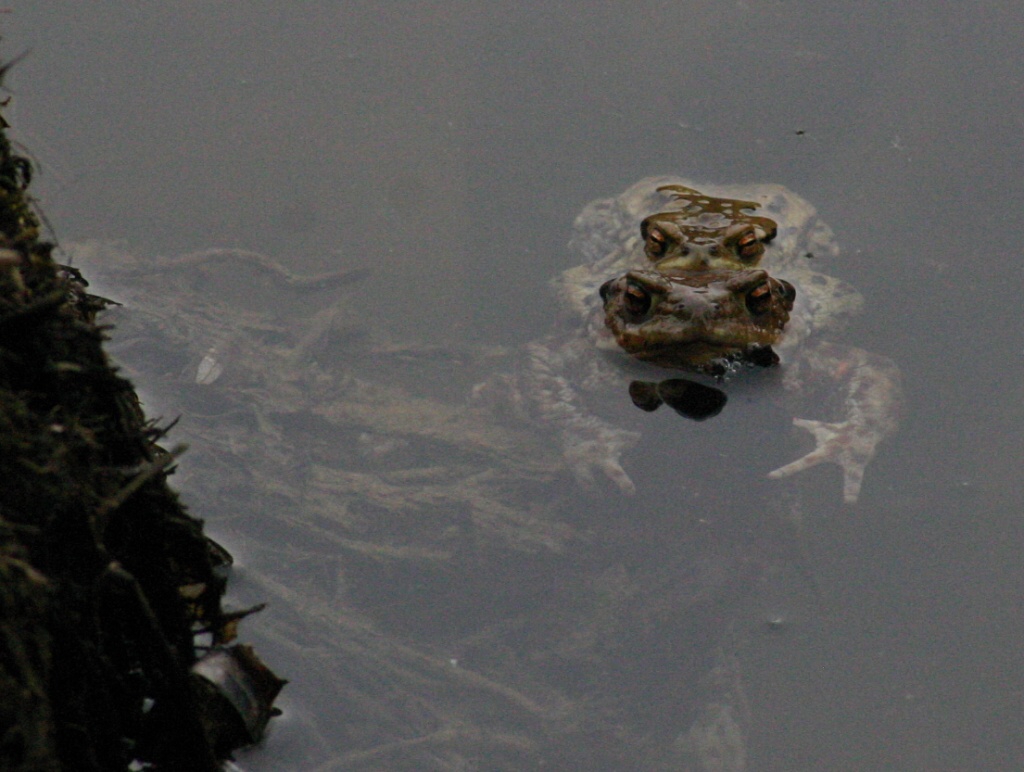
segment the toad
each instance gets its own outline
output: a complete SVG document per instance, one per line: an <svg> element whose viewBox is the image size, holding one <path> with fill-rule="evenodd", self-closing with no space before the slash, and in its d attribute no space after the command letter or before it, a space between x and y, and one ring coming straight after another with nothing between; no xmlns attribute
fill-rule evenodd
<svg viewBox="0 0 1024 772"><path fill-rule="evenodd" d="M741 364L780 365L785 389L798 398L824 387L840 396L841 412L831 420L795 418L793 424L814 436L815 447L799 459L773 470L768 477L780 479L827 461L841 466L844 502L857 501L866 468L882 439L896 428L900 402L899 371L890 359L855 347L828 341L827 336L860 310L863 298L848 283L817 270L817 263L839 254L833 234L810 203L781 185L699 186L680 177L651 177L638 182L616 197L594 200L577 216L570 245L584 260L556 277L552 283L562 302L570 329L529 344L526 365L518 380L519 402L541 421L557 430L566 462L583 485L594 485L596 474L609 478L624 494L636 489L622 462L622 455L639 440L638 432L611 423L587 407L587 395L629 379L627 361L632 356L659 366L710 374L722 380L740 376ZM755 313L760 301L772 324L759 329ZM708 294L717 294L717 310L709 313ZM679 340L690 340L685 356L679 356ZM692 339L695 325L702 328L696 345ZM673 339L674 352L666 353L665 340ZM758 284L761 301L749 297Z"/></svg>

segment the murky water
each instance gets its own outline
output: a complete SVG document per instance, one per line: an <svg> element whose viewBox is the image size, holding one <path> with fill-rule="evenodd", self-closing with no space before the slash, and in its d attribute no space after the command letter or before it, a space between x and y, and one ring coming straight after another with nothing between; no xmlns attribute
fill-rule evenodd
<svg viewBox="0 0 1024 772"><path fill-rule="evenodd" d="M529 539L558 549L482 551L440 570L426 557L405 570L343 540L324 522L317 542L301 509L288 513L296 529L212 507L187 460L181 476L192 507L241 556L234 589L239 603L273 596L270 611L248 622L246 635L291 683L285 693L286 714L265 746L243 756L246 769L447 769L471 718L487 724L491 746L467 731L464 768L490 769L487 753L549 768L663 769L664 753L716 690L691 682L724 671L721 650L735 654L749 711L749 770L1008 769L1024 765L1021 733L1022 454L1021 171L1024 152L1024 12L1012 3L984 2L965 10L940 2L850 4L754 1L613 5L480 3L190 4L188 10L106 2L63 8L15 3L0 19L7 55L32 50L9 76L15 133L41 164L35 192L62 241L124 240L133 255L178 255L216 246L259 251L300 274L369 268L369 278L344 290L353 325L389 331L391 341L517 346L548 332L556 307L546 281L574 259L565 246L573 218L584 204L652 173L683 173L696 179L782 183L814 202L836 233L844 253L827 270L854 283L867 297L866 313L842 339L895 359L903 370L909 412L870 468L862 500L852 511L839 505L837 471L822 468L784 490L761 477L797 452L784 409L740 388L721 417L698 425L628 413L646 439L627 461L640 490L638 498L593 500L535 477L536 510L560 513L547 532L530 520ZM156 413L185 412L181 434L203 438L203 413L191 414L179 370L141 386ZM437 399L462 400L479 365L439 364L404 374ZM788 542L756 516L799 494L808 527L805 555L786 553ZM303 426L285 426L284 447L328 453L332 442ZM245 419L218 433L233 454L266 427ZM727 521L726 538L710 546L696 537L696 519ZM386 456L387 430L367 438L337 437ZM606 648L572 637L572 627L608 634ZM423 532L407 543L444 547L442 536ZM628 588L643 587L644 615L631 606ZM307 327L314 315L267 306ZM440 714L467 722L420 731ZM453 659L458 682L430 669ZM339 462L306 457L305 473ZM273 459L251 467L273 478ZM565 615L542 625L544 608Z"/></svg>

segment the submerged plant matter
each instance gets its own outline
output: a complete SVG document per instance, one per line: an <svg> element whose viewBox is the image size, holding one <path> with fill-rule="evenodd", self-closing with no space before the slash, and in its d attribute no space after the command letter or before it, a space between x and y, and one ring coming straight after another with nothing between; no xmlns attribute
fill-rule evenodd
<svg viewBox="0 0 1024 772"><path fill-rule="evenodd" d="M112 349L154 404L182 418L174 433L190 443L177 479L245 558L245 581L272 609L253 631L262 649L289 663L291 711L286 758L274 760L291 769L467 769L486 759L487 769L656 768L700 755L742 755L742 727L748 720L731 625L766 567L788 548L788 535L753 505L725 518L709 499L663 510L648 502L624 507L617 498L582 500L558 449L503 405L467 397L483 376L509 367L510 351L473 344L422 345L389 340L378 320L358 313L356 274L344 271L301 279L276 262L252 251L211 249L176 257L143 258L118 244L87 243L67 249L119 303L103 317L116 325Z"/></svg>

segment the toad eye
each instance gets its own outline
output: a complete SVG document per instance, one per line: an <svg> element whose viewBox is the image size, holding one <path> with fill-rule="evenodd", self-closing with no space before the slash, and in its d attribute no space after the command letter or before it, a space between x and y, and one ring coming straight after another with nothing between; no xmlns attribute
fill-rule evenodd
<svg viewBox="0 0 1024 772"><path fill-rule="evenodd" d="M645 235L645 250L648 256L653 259L661 256L665 253L667 244L667 238L664 232L660 229L656 227L651 227Z"/></svg>
<svg viewBox="0 0 1024 772"><path fill-rule="evenodd" d="M754 229L750 229L739 237L737 241L737 254L742 261L747 262L752 262L756 260L763 254L764 250L763 243L758 239Z"/></svg>
<svg viewBox="0 0 1024 772"><path fill-rule="evenodd" d="M732 225L725 231L724 242L730 250L734 250L736 257L742 262L753 265L757 263L765 251L764 243L769 240L768 234L749 223L740 222Z"/></svg>
<svg viewBox="0 0 1024 772"><path fill-rule="evenodd" d="M645 288L638 284L631 281L627 286L623 298L623 305L624 309L631 317L638 318L643 317L650 310L652 303L652 299L650 294Z"/></svg>
<svg viewBox="0 0 1024 772"><path fill-rule="evenodd" d="M753 288L746 296L746 304L747 308L751 314L756 316L766 314L772 307L772 296L771 289L768 282L764 281Z"/></svg>

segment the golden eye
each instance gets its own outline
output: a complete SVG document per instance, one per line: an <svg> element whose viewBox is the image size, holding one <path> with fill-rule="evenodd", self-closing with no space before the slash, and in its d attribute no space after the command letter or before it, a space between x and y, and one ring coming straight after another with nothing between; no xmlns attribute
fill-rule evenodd
<svg viewBox="0 0 1024 772"><path fill-rule="evenodd" d="M666 236L663 231L655 227L648 230L645 237L645 250L648 256L653 259L662 256L666 250L667 240Z"/></svg>
<svg viewBox="0 0 1024 772"><path fill-rule="evenodd" d="M635 318L643 317L650 310L652 302L651 295L645 288L638 284L632 281L628 283L624 296L624 309L631 316Z"/></svg>
<svg viewBox="0 0 1024 772"><path fill-rule="evenodd" d="M755 315L762 315L772 309L772 295L769 283L765 281L754 287L746 296L746 305L751 314Z"/></svg>
<svg viewBox="0 0 1024 772"><path fill-rule="evenodd" d="M764 241L759 235L758 228L748 223L735 223L727 229L724 237L726 245L735 250L736 257L743 262L755 265L764 252Z"/></svg>
<svg viewBox="0 0 1024 772"><path fill-rule="evenodd" d="M741 260L748 262L754 261L763 254L764 248L761 242L752 229L740 237L737 242L737 253Z"/></svg>

